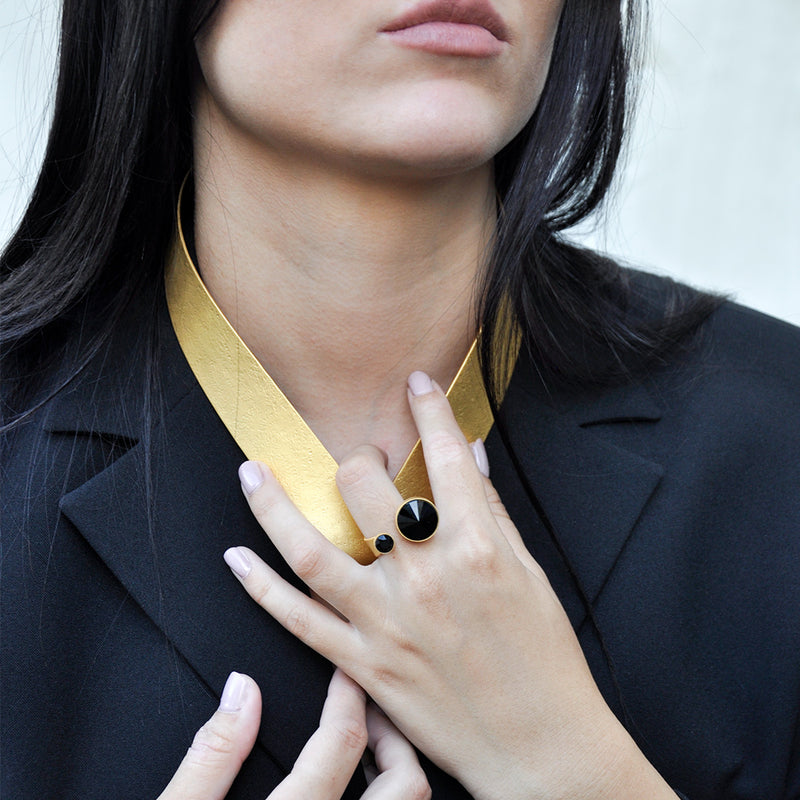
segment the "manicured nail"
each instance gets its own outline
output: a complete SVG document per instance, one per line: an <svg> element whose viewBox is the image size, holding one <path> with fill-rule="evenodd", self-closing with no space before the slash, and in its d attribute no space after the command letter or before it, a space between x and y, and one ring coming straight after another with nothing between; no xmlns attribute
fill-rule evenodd
<svg viewBox="0 0 800 800"><path fill-rule="evenodd" d="M489 462L485 447L482 439L479 438L470 444L475 460L479 470L484 477L489 478L490 470Z"/></svg>
<svg viewBox="0 0 800 800"><path fill-rule="evenodd" d="M233 713L240 711L243 707L247 692L248 684L244 676L236 672L231 672L226 682L220 701L219 710L224 712Z"/></svg>
<svg viewBox="0 0 800 800"><path fill-rule="evenodd" d="M238 577L243 578L247 577L251 569L251 564L250 560L242 549L234 547L226 550L223 556L226 563L229 567Z"/></svg>
<svg viewBox="0 0 800 800"><path fill-rule="evenodd" d="M264 478L260 467L257 462L247 461L242 464L239 468L238 474L242 485L246 493L250 495L263 484Z"/></svg>
<svg viewBox="0 0 800 800"><path fill-rule="evenodd" d="M408 377L408 386L412 394L416 396L427 394L433 391L433 384L430 378L426 373L419 371L415 371Z"/></svg>

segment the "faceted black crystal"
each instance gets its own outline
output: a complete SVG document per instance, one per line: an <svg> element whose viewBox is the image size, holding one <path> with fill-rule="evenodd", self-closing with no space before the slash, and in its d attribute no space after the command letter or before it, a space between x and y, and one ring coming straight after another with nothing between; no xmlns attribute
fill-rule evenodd
<svg viewBox="0 0 800 800"><path fill-rule="evenodd" d="M397 512L396 523L399 532L406 538L413 541L421 542L433 536L437 528L438 522L438 514L434 505L425 499L416 498L406 502Z"/></svg>
<svg viewBox="0 0 800 800"><path fill-rule="evenodd" d="M387 534L381 534L376 537L374 544L377 551L381 553L388 553L394 548L394 541L392 537Z"/></svg>

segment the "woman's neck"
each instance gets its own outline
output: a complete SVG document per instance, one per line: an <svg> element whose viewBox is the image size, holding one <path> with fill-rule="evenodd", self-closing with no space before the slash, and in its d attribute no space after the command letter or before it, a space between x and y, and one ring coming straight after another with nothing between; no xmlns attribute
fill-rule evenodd
<svg viewBox="0 0 800 800"><path fill-rule="evenodd" d="M195 234L198 265L208 289L246 343L337 461L358 444L371 443L388 451L390 471L396 472L417 437L407 406L404 381L411 370L423 369L444 385L453 378L475 336L474 289L493 232L494 204L490 166L436 181L403 182L350 175L296 159L269 160L220 155L208 144L195 164Z"/></svg>

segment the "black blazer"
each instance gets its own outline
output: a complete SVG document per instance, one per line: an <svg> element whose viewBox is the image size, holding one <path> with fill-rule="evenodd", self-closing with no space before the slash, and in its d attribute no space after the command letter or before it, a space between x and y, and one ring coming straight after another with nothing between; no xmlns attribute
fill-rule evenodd
<svg viewBox="0 0 800 800"><path fill-rule="evenodd" d="M800 783L800 330L728 304L712 316L692 350L633 384L611 390L546 392L529 362L520 361L502 410L523 475L536 492L532 502L496 430L487 443L493 479L528 545L547 572L575 627L597 682L642 749L673 787L690 798L769 800L800 798ZM274 548L248 512L235 472L244 457L214 413L183 359L162 304L159 325L158 391L150 397L157 423L150 432L141 415L150 381L142 366L140 316L132 313L82 375L40 410L17 435L3 472L1 794L4 798L154 798L163 789L200 724L214 711L227 673L234 669L254 676L264 695L263 723L256 746L229 797L262 800L284 775L316 725L332 667L292 638L250 601L221 559L229 545L247 544L288 576ZM428 765L435 798L466 797L454 781ZM571 565L571 575L540 518L548 518ZM596 627L587 618L575 583L593 603ZM357 774L347 797L358 797L364 782Z"/></svg>

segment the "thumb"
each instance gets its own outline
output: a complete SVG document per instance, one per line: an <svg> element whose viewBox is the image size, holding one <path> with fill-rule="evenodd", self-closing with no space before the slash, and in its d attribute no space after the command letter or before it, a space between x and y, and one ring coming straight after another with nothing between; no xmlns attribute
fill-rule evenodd
<svg viewBox="0 0 800 800"><path fill-rule="evenodd" d="M261 696L257 684L248 676L232 672L227 680L218 709L207 723L200 728L176 773L158 800L223 800L253 746L259 728L261 712Z"/></svg>

